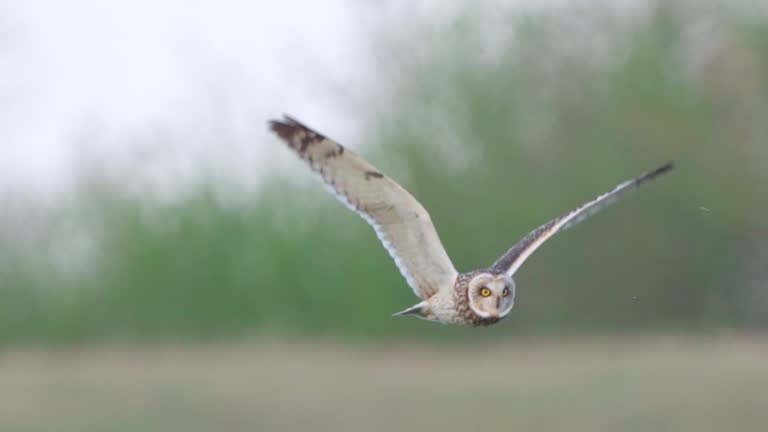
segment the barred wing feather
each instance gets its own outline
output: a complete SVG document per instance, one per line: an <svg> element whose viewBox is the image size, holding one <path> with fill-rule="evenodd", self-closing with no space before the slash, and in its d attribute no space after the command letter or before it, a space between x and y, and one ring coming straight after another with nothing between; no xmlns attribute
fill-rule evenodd
<svg viewBox="0 0 768 432"><path fill-rule="evenodd" d="M585 220L613 203L625 193L654 178L672 170L675 166L671 161L653 170L621 183L611 190L565 214L558 217L535 229L517 243L492 265L492 270L499 273L506 272L509 277L513 275L530 255L547 240L557 233L565 230Z"/></svg>
<svg viewBox="0 0 768 432"><path fill-rule="evenodd" d="M273 120L269 122L271 129L303 160L318 174L327 188L336 198L358 214L372 226L381 242L416 295L426 300L442 288L452 287L457 273L442 244L427 212L414 197L397 183L353 152L286 115L283 120Z"/></svg>

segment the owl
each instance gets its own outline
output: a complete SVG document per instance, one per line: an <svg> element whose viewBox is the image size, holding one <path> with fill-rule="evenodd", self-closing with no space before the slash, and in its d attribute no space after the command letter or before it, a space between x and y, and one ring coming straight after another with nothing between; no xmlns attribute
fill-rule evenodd
<svg viewBox="0 0 768 432"><path fill-rule="evenodd" d="M650 180L672 170L674 166L671 162L619 184L611 190L533 230L487 268L461 274L455 269L440 240L428 213L414 197L396 182L353 152L287 115L281 120L269 120L269 127L302 160L318 175L330 193L370 224L412 290L422 301L393 315L398 316L407 315L443 323L476 326L487 326L498 322L507 316L514 306L516 286L512 277L529 256L552 236L579 223L614 201L621 195Z"/></svg>

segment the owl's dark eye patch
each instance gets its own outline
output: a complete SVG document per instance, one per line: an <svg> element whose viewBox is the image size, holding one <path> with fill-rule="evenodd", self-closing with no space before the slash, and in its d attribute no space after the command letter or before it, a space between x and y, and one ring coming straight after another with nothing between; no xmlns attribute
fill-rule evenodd
<svg viewBox="0 0 768 432"><path fill-rule="evenodd" d="M510 293L509 288L505 287L502 292L502 296L507 297L509 294Z"/></svg>

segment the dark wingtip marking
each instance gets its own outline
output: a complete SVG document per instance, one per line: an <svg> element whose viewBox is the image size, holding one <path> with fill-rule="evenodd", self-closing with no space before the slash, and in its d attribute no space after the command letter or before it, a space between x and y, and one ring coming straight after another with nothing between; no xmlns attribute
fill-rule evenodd
<svg viewBox="0 0 768 432"><path fill-rule="evenodd" d="M384 176L383 174L377 171L366 171L365 174L365 178L366 180L370 180L372 178L383 178Z"/></svg>
<svg viewBox="0 0 768 432"><path fill-rule="evenodd" d="M673 161L670 161L662 165L637 177L633 183L636 187L643 183L656 177L671 171L676 167Z"/></svg>
<svg viewBox="0 0 768 432"><path fill-rule="evenodd" d="M314 140L312 139L323 140L327 138L325 136L313 130L287 114L284 114L282 120L272 120L268 121L271 130L283 139L290 142L293 137L298 133L302 131L306 133L307 139ZM302 145L305 149L304 143L302 141Z"/></svg>
<svg viewBox="0 0 768 432"><path fill-rule="evenodd" d="M278 135L281 138L286 141L290 141L297 131L296 127L291 124L277 120L270 120L268 123L271 131Z"/></svg>
<svg viewBox="0 0 768 432"><path fill-rule="evenodd" d="M670 171L674 169L675 169L675 165L674 161L670 161L666 163L650 172L646 175L648 178L652 178Z"/></svg>

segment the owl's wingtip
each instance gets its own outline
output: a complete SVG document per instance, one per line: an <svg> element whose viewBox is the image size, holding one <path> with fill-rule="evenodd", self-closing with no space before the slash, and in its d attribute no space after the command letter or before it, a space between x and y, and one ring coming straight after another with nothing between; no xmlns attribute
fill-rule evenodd
<svg viewBox="0 0 768 432"><path fill-rule="evenodd" d="M654 172L656 174L661 174L675 169L676 167L675 161L671 160L670 160L657 168Z"/></svg>
<svg viewBox="0 0 768 432"><path fill-rule="evenodd" d="M325 136L303 124L288 114L283 114L283 119L272 119L267 122L271 131L287 142L290 143L295 136L300 133L311 134L315 136L320 140L326 139Z"/></svg>
<svg viewBox="0 0 768 432"><path fill-rule="evenodd" d="M290 140L295 132L295 128L284 122L279 120L269 120L268 123L270 130L281 138L285 140Z"/></svg>
<svg viewBox="0 0 768 432"><path fill-rule="evenodd" d="M644 173L632 180L631 182L638 185L674 170L676 166L674 161L669 161L665 163L650 171Z"/></svg>

